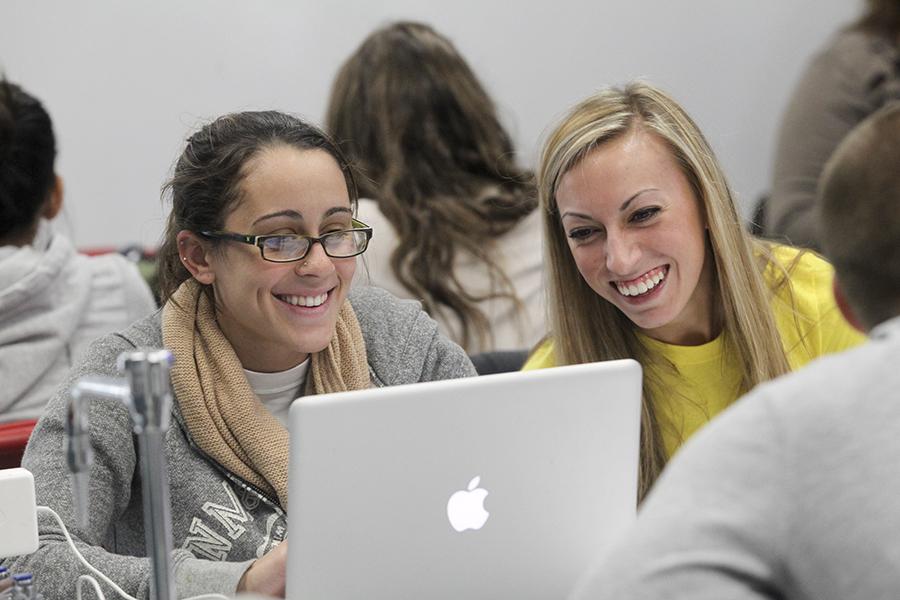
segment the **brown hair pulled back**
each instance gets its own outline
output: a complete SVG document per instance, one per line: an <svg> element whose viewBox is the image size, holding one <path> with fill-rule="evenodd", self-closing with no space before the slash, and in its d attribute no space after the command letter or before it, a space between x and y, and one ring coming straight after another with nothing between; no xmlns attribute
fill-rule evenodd
<svg viewBox="0 0 900 600"><path fill-rule="evenodd" d="M181 283L192 276L181 263L176 237L181 230L196 232L221 229L227 216L241 199L241 183L246 173L245 165L264 149L283 145L302 150L323 150L333 157L343 172L347 186L352 208L355 215L357 194L355 183L345 158L329 137L316 127L290 115L274 111L248 111L223 116L204 126L190 137L182 154L176 164L173 176L163 189L163 195L171 194L172 208L158 256L158 267L161 303L166 303Z"/></svg>

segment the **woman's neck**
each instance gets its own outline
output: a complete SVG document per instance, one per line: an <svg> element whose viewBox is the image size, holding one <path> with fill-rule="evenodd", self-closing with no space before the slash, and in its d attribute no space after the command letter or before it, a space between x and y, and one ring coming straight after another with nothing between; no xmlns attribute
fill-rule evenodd
<svg viewBox="0 0 900 600"><path fill-rule="evenodd" d="M717 272L712 252L708 246L703 267L695 290L683 312L674 322L651 331L641 331L646 336L667 344L685 346L698 346L709 342L717 338L724 328L724 313L721 305Z"/></svg>

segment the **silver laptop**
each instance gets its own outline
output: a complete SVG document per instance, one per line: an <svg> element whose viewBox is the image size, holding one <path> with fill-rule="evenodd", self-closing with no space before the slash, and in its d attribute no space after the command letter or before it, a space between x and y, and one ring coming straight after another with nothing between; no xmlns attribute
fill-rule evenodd
<svg viewBox="0 0 900 600"><path fill-rule="evenodd" d="M579 576L635 518L642 369L634 360L622 360L517 373L502 374L299 398L290 409L291 445L287 598L291 600L466 599L563 599L575 585Z"/></svg>

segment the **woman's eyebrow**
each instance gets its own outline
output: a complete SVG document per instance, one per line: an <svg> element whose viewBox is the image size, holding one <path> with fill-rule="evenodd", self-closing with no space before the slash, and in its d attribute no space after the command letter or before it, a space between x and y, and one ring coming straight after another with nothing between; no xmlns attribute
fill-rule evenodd
<svg viewBox="0 0 900 600"><path fill-rule="evenodd" d="M645 193L653 191L659 191L659 188L646 188L637 192L631 196L620 206L619 211L623 212L628 209L628 208L633 201L640 196ZM582 213L574 211L566 211L559 216L561 220L567 217L572 217L587 220L595 220L592 216Z"/></svg>
<svg viewBox="0 0 900 600"><path fill-rule="evenodd" d="M251 224L254 226L264 221L275 218L288 217L295 220L303 221L304 219L303 215L299 211L291 209L287 209L264 215L258 218ZM323 216L325 218L329 217L335 214L344 213L352 215L352 211L349 207L341 206L336 206L326 210Z"/></svg>
<svg viewBox="0 0 900 600"><path fill-rule="evenodd" d="M659 191L658 188L648 188L641 190L634 194L624 202L620 208L620 212L627 210L632 201L636 199L639 196L647 192L654 191Z"/></svg>
<svg viewBox="0 0 900 600"><path fill-rule="evenodd" d="M574 211L566 211L560 215L560 219L562 220L568 217L571 217L589 221L595 220L589 215L582 213Z"/></svg>
<svg viewBox="0 0 900 600"><path fill-rule="evenodd" d="M289 217L293 219L299 220L303 220L303 215L298 211L290 209L268 214L260 217L255 220L251 225L255 225L263 221L270 219L282 217Z"/></svg>
<svg viewBox="0 0 900 600"><path fill-rule="evenodd" d="M327 210L323 216L328 217L340 213L346 213L352 215L352 211L349 207L341 206L336 206Z"/></svg>

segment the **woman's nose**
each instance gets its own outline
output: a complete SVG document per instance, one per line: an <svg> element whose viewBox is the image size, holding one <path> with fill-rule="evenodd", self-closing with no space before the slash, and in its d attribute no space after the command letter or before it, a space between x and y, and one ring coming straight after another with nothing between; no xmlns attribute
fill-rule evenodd
<svg viewBox="0 0 900 600"><path fill-rule="evenodd" d="M608 271L613 274L625 276L634 274L633 272L640 259L640 245L628 233L608 231L606 242L606 266Z"/></svg>
<svg viewBox="0 0 900 600"><path fill-rule="evenodd" d="M313 241L305 257L295 262L295 269L297 273L302 275L315 274L319 274L332 270L334 266L330 257L326 254L321 242Z"/></svg>

